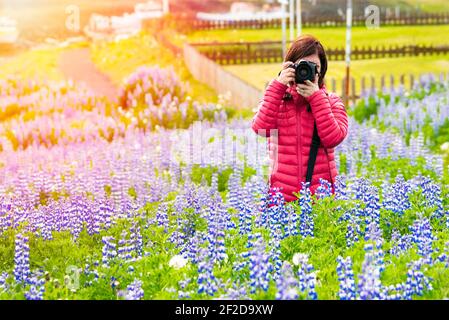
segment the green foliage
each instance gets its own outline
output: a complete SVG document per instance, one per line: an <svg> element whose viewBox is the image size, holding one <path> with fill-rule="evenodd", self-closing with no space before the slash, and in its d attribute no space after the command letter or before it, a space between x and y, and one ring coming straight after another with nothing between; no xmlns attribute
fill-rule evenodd
<svg viewBox="0 0 449 320"><path fill-rule="evenodd" d="M76 241L67 232L53 233L53 240L44 240L29 233L31 269L43 268L46 272L45 299L116 299L118 293L137 278L142 280L146 299L178 299L175 290L191 291L191 299L212 299L209 296L197 293L197 267L189 263L179 270L169 266L169 261L179 251L169 239L176 229L178 221L184 221L183 226L194 232L207 232L207 221L190 208L177 215L171 206L175 194L167 195L168 213L170 227L166 229L156 224L145 227L147 221L154 219L159 203L149 203L135 220L141 228L146 254L142 259L134 262L124 262L114 258L109 267L101 265L102 237L107 235L120 239L122 231L130 228L132 220L120 220L109 230L90 237L84 229ZM364 259L364 242L363 238L352 247L347 247L346 240L347 222L340 219L344 213L355 206L356 202L327 198L318 201L314 199L313 211L315 226L315 236L304 238L299 235L289 237L281 241L281 260L291 262L295 253L304 253L309 255L311 263L317 271L317 292L319 299L338 299L339 284L336 272L337 256L352 256L356 282ZM394 245L390 241L392 229L398 229L402 234L409 233L408 227L418 216L418 212L422 212L425 217L430 217L434 209L425 207L421 192L416 192L411 195L412 206L402 216L381 208L381 227L386 240L382 247L385 253L386 268L382 275L382 281L384 285L394 284L405 281L408 263L418 258L415 248L398 257L390 255L388 250ZM235 229L225 231L225 242L227 261L215 265L214 274L216 278L227 279L233 283L244 283L248 279L250 270L247 266L241 272L235 272L233 264L241 261L240 253L245 252L248 239L247 235L242 235ZM439 299L447 297L447 282L449 272L442 264L437 264L425 273L434 278L433 284L434 290L427 292L420 298ZM4 232L0 238L0 270L11 272L13 267L14 245L15 236L21 229ZM210 185L212 175L219 168L194 166L191 179L196 183L204 181ZM449 238L445 224L432 219L432 226L438 238L434 245L442 251ZM71 276L85 267L86 263L91 265L100 260L100 265L96 268L99 276L98 280L83 272L79 273L79 286L72 288ZM276 284L271 280L268 292L261 291L248 295L253 299L273 299L276 293ZM8 294L0 292L0 299L23 299L23 287L19 285L11 288ZM226 182L232 170L228 168L220 172L223 191L227 189ZM269 239L269 231L264 228L255 228L254 232L260 232L265 240ZM180 289L179 280L192 279L186 288ZM387 160L391 166L406 167L411 165ZM302 210L297 202L289 203L299 215ZM253 169L245 168L244 179L248 179L253 173ZM233 221L238 225L238 213L230 208ZM117 279L115 288L111 286L111 278ZM133 266L134 271L129 272L128 266ZM226 294L220 289L217 295Z"/></svg>

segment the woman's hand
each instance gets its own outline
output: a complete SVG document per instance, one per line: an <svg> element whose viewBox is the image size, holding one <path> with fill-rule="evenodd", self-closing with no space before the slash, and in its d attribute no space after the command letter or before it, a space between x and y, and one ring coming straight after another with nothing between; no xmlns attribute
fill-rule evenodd
<svg viewBox="0 0 449 320"><path fill-rule="evenodd" d="M277 80L285 85L289 85L291 83L295 81L295 69L289 67L294 63L290 61L286 61L288 62L284 62L282 66L284 68L283 69L277 79Z"/></svg>
<svg viewBox="0 0 449 320"><path fill-rule="evenodd" d="M309 80L307 80L306 79L305 84L297 84L296 91L297 89L298 94L299 94L306 98L309 97L319 90L318 82L319 76L320 75L316 74L314 83Z"/></svg>

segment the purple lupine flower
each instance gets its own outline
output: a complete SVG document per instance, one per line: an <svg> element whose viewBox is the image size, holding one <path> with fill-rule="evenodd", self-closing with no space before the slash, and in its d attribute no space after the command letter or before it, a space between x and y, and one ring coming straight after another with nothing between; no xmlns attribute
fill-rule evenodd
<svg viewBox="0 0 449 320"><path fill-rule="evenodd" d="M301 236L306 237L311 236L309 237L314 237L314 223L312 209L312 203L311 192L309 188L310 182L305 182L307 183L302 182L302 187L300 191L300 196L299 203L301 210L300 216L299 217L300 221L299 223Z"/></svg>
<svg viewBox="0 0 449 320"><path fill-rule="evenodd" d="M392 233L391 240L392 241L393 245L390 251L390 254L397 256L398 256L404 253L412 247L412 236L407 234L401 236L401 235L398 230L394 229Z"/></svg>
<svg viewBox="0 0 449 320"><path fill-rule="evenodd" d="M8 283L7 285L7 280L9 276L10 275L6 272L4 272L0 274L0 293L8 290L9 288Z"/></svg>
<svg viewBox="0 0 449 320"><path fill-rule="evenodd" d="M404 283L398 283L400 284L392 285L388 286L384 288L385 301L386 300L400 300L403 298L403 294L405 289L405 287Z"/></svg>
<svg viewBox="0 0 449 320"><path fill-rule="evenodd" d="M378 222L374 221L371 221L370 223L366 225L365 237L364 240L367 241L372 241L378 243L379 243L383 242L383 238L382 231L380 227Z"/></svg>
<svg viewBox="0 0 449 320"><path fill-rule="evenodd" d="M127 260L132 260L133 258L132 254L135 250L133 243L128 238L128 232L127 230L123 230L121 234L121 237L118 243L118 247L117 251L119 260L120 259Z"/></svg>
<svg viewBox="0 0 449 320"><path fill-rule="evenodd" d="M44 298L45 286L44 288L45 283L45 279L42 278L40 279L36 276L29 278L28 282L30 286L30 288L26 293L25 291L25 296L26 300L43 300Z"/></svg>
<svg viewBox="0 0 449 320"><path fill-rule="evenodd" d="M186 291L190 283L191 285L191 280L190 278L186 278L186 279L179 281L178 283L180 290L178 290L178 298L181 299L190 299L192 294L195 292L192 290Z"/></svg>
<svg viewBox="0 0 449 320"><path fill-rule="evenodd" d="M245 286L241 284L237 284L233 283L233 286L229 288L226 290L226 294L220 297L219 299L230 300L251 300L248 296L247 290L246 286Z"/></svg>
<svg viewBox="0 0 449 320"><path fill-rule="evenodd" d="M412 231L412 242L417 244L418 250L418 254L420 254L423 258L428 259L432 259L431 255L433 251L432 245L434 240L436 240L432 233L432 228L429 219L425 218L422 218L415 221L413 225L408 228Z"/></svg>
<svg viewBox="0 0 449 320"><path fill-rule="evenodd" d="M297 274L298 276L299 292L302 294L306 293L306 298L312 300L317 300L317 295L315 287L317 282L316 275L313 265L309 263L309 257L305 254L296 253L293 257L293 264L298 266L298 270Z"/></svg>
<svg viewBox="0 0 449 320"><path fill-rule="evenodd" d="M182 256L190 260L193 264L197 264L200 258L200 247L202 243L206 240L206 236L204 234L196 233L195 235L188 239L187 243L184 246L181 250L180 253Z"/></svg>
<svg viewBox="0 0 449 320"><path fill-rule="evenodd" d="M348 248L353 246L355 243L359 241L359 234L361 233L360 229L360 225L356 221L352 220L347 224L347 231L345 236L346 238L346 243Z"/></svg>
<svg viewBox="0 0 449 320"><path fill-rule="evenodd" d="M282 266L281 273L280 277L276 281L277 290L276 297L277 300L296 300L298 297L298 280L294 276L293 272L292 267L288 262L284 262Z"/></svg>
<svg viewBox="0 0 449 320"><path fill-rule="evenodd" d="M441 187L436 184L431 182L430 178L424 178L421 184L422 192L425 198L425 205L428 207L435 207L436 209L432 214L432 218L440 219L444 217L443 205L441 195Z"/></svg>
<svg viewBox="0 0 449 320"><path fill-rule="evenodd" d="M246 234L251 232L252 224L252 213L251 209L248 204L243 201L240 201L238 214L239 220L239 232L241 235Z"/></svg>
<svg viewBox="0 0 449 320"><path fill-rule="evenodd" d="M118 296L126 300L139 300L143 299L144 295L144 291L142 288L142 281L137 279L136 279L129 285L128 285L125 291L119 291Z"/></svg>
<svg viewBox="0 0 449 320"><path fill-rule="evenodd" d="M430 282L432 278L425 276L421 269L423 264L423 260L413 261L408 270L406 282L404 286L403 299L410 300L413 295L417 295L422 296L425 290L429 290L429 291L433 289Z"/></svg>
<svg viewBox="0 0 449 320"><path fill-rule="evenodd" d="M176 230L172 232L169 238L169 241L172 243L178 248L185 244L186 238L185 234Z"/></svg>
<svg viewBox="0 0 449 320"><path fill-rule="evenodd" d="M284 229L286 237L290 236L294 236L299 234L298 227L298 221L299 217L292 205L287 205L286 207L285 205L286 218L285 225Z"/></svg>
<svg viewBox="0 0 449 320"><path fill-rule="evenodd" d="M115 241L115 237L108 236L102 238L103 247L102 250L102 260L103 266L107 267L108 266L110 265L111 260L117 257L117 245Z"/></svg>
<svg viewBox="0 0 449 320"><path fill-rule="evenodd" d="M318 199L324 199L322 198L330 197L332 192L332 187L330 182L325 179L320 178L319 180L320 184L318 188L316 190L316 194Z"/></svg>
<svg viewBox="0 0 449 320"><path fill-rule="evenodd" d="M377 188L373 186L369 186L366 194L364 200L364 201L366 205L364 212L366 225L367 224L368 226L371 222L375 222L377 224L381 223L380 222L380 209L378 192Z"/></svg>
<svg viewBox="0 0 449 320"><path fill-rule="evenodd" d="M362 271L359 276L359 280L358 287L359 298L363 300L379 300L385 299L384 292L380 278L381 273L384 269L383 252L378 244L375 251L372 244L366 244L364 250L365 248L365 258L362 267Z"/></svg>
<svg viewBox="0 0 449 320"><path fill-rule="evenodd" d="M83 272L87 279L86 282L85 282L87 286L90 286L94 283L92 282L97 282L99 279L99 274L97 269L91 269L92 266L90 264L86 263L85 268L84 266ZM96 266L100 265L97 262Z"/></svg>
<svg viewBox="0 0 449 320"><path fill-rule="evenodd" d="M445 267L448 268L449 266L449 242L447 242L445 243L444 252L439 255L438 256L435 260L435 262L443 262L445 263Z"/></svg>
<svg viewBox="0 0 449 320"><path fill-rule="evenodd" d="M268 214L269 208L269 200L270 196L268 192L265 192L261 194L257 209L258 211L258 215L256 218L256 223L257 227L261 227L268 228L269 212Z"/></svg>
<svg viewBox="0 0 449 320"><path fill-rule="evenodd" d="M235 171L230 175L228 183L228 187L229 191L228 196L228 203L230 207L236 209L234 210L239 210L239 205L241 197L241 191L242 187L241 183L242 179L242 171L238 166Z"/></svg>
<svg viewBox="0 0 449 320"><path fill-rule="evenodd" d="M130 229L130 241L135 252L137 257L142 257L143 253L143 238L141 232L140 225L139 227L136 221Z"/></svg>
<svg viewBox="0 0 449 320"><path fill-rule="evenodd" d="M13 272L16 282L20 283L25 284L29 278L31 274L30 270L29 251L29 239L21 234L17 234L15 242L14 268L14 272Z"/></svg>
<svg viewBox="0 0 449 320"><path fill-rule="evenodd" d="M352 261L350 257L344 259L340 256L337 257L338 264L337 268L337 272L339 283L339 298L342 300L355 300L357 294L352 265Z"/></svg>
<svg viewBox="0 0 449 320"><path fill-rule="evenodd" d="M209 255L206 249L201 249L200 254L200 260L198 264L198 293L201 294L203 293L208 295L213 296L218 289L217 286L217 280L213 273L214 261L208 257Z"/></svg>
<svg viewBox="0 0 449 320"><path fill-rule="evenodd" d="M218 204L217 206L213 205L209 207L207 218L208 224L208 231L207 235L208 245L208 253L210 258L214 263L217 261L222 261L226 258L225 241L225 233L226 223L223 216L218 208L220 205Z"/></svg>
<svg viewBox="0 0 449 320"><path fill-rule="evenodd" d="M250 280L250 292L253 294L260 289L267 291L268 289L270 278L270 273L273 269L272 265L269 261L270 256L266 252L266 246L262 238L258 238L254 244L253 248L249 252L249 258Z"/></svg>
<svg viewBox="0 0 449 320"><path fill-rule="evenodd" d="M347 189L346 181L346 177L342 175L338 175L335 179L335 199L340 200L348 200Z"/></svg>
<svg viewBox="0 0 449 320"><path fill-rule="evenodd" d="M156 218L159 226L163 226L166 233L168 231L169 223L168 214L168 210L167 205L163 203L159 206L156 214Z"/></svg>

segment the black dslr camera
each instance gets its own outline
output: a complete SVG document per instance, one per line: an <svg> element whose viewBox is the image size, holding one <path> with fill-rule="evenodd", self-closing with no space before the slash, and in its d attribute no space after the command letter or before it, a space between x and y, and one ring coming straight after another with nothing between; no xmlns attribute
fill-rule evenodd
<svg viewBox="0 0 449 320"><path fill-rule="evenodd" d="M295 69L295 82L298 84L304 84L306 80L311 80L309 81L314 82L315 78L315 76L318 72L317 64L314 63L309 61L301 61L298 63L296 63L289 67Z"/></svg>

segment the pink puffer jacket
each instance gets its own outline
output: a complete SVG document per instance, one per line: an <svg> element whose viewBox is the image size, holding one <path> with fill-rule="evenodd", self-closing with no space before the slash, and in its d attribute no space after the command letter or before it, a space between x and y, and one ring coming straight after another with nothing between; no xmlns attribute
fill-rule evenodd
<svg viewBox="0 0 449 320"><path fill-rule="evenodd" d="M334 148L342 142L348 133L348 118L343 102L338 96L332 93L327 93L325 86L311 96L306 98L298 94L293 86L289 88L275 79L270 82L266 89L263 98L260 102L258 111L253 120L252 129L260 135L268 137L271 162L270 185L281 189L286 201L293 201L297 199L292 192L299 192L301 185L306 179L307 168L314 127L314 119L316 120L318 135L321 141L316 160L310 188L313 195L319 184L319 178L325 179L332 183L332 192L334 192L334 183L337 171L334 153ZM292 99L284 101L283 96L287 91L292 95ZM310 105L311 111L307 111L307 101ZM277 129L277 139L273 137L276 133L273 129Z"/></svg>

